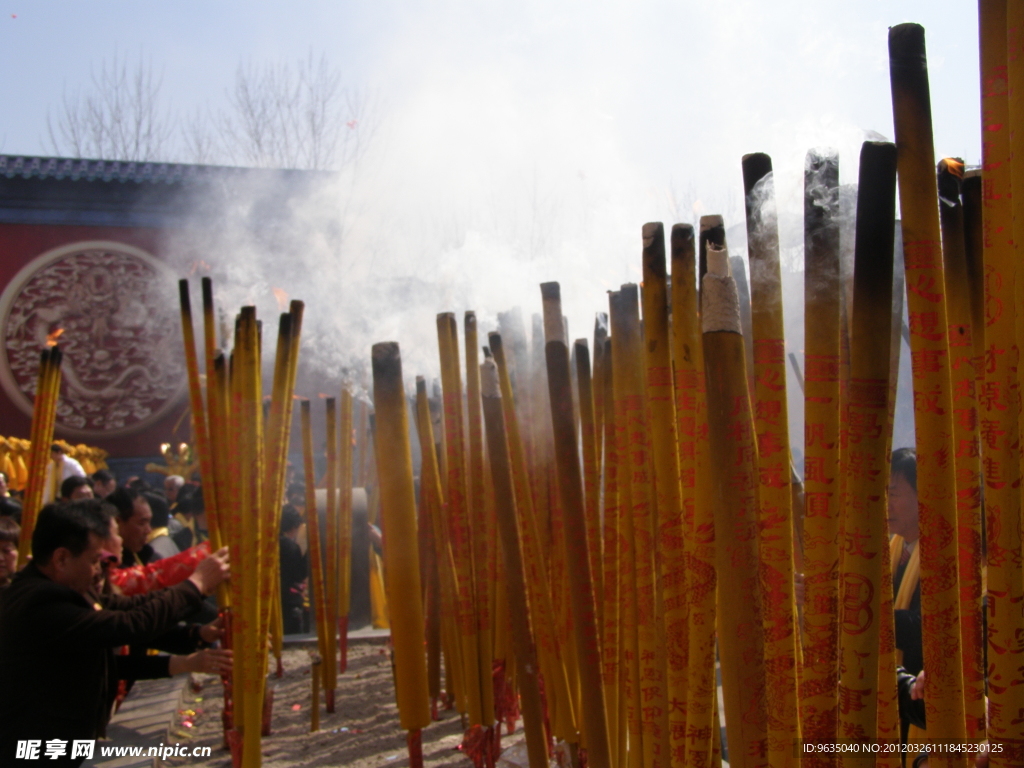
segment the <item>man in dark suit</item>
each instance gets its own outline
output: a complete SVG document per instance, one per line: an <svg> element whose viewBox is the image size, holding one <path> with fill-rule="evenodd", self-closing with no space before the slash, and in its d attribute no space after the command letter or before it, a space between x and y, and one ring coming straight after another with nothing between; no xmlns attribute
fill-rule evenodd
<svg viewBox="0 0 1024 768"><path fill-rule="evenodd" d="M122 645L147 642L173 628L177 622L200 607L204 594L210 594L230 573L225 549L203 560L189 579L173 587L136 597L94 594L105 545L112 532L112 509L96 499L57 505L49 505L40 512L33 535L33 559L13 580L0 598L0 689L6 693L0 699L0 766L21 764L16 758L17 747L34 741L61 753L47 765L77 765L85 758L74 755L74 742L93 740L103 733L108 720L117 675L112 651Z"/></svg>

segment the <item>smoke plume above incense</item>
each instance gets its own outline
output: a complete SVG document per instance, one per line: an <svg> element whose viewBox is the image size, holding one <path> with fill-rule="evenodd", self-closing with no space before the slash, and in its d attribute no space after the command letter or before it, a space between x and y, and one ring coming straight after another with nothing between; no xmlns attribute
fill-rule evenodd
<svg viewBox="0 0 1024 768"><path fill-rule="evenodd" d="M364 386L371 343L391 338L401 343L406 378L437 375L436 312L476 310L483 333L493 327L498 312L520 305L526 317L540 310L539 282L559 280L572 338L592 335L594 311L607 311L606 291L640 279L641 227L645 221L693 221L710 212L724 215L732 254L746 253L740 158L749 151L771 154L786 303L787 349L802 357L803 156L813 145L838 150L844 200L854 200L858 150L863 139L892 134L885 38L887 25L913 17L970 42L971 19L940 19L923 4L855 11L839 3L799 7L799 13L747 3L718 3L714 8L618 5L525 5L470 10L453 5L395 13L385 41L366 68L383 104L377 138L359 162L288 211L288 225L256 236L247 225L258 218L258 190L222 218L203 241L179 249L182 270L200 258L210 265L222 307L256 303L263 318L276 317L275 287L307 302L304 357L309 386L330 393L344 377ZM977 83L959 72L976 70L976 59L955 59L961 48L931 30L933 99L939 152L976 159L980 153L975 113ZM844 208L844 254L852 255L853 210ZM803 431L792 423L794 442Z"/></svg>

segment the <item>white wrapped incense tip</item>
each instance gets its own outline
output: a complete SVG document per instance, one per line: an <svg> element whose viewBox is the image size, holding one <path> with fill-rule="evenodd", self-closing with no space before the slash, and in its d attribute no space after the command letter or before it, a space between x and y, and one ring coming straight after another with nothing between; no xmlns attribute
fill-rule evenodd
<svg viewBox="0 0 1024 768"><path fill-rule="evenodd" d="M501 396L499 382L497 366L492 358L488 357L480 366L481 388L481 393L482 397L498 398Z"/></svg>
<svg viewBox="0 0 1024 768"><path fill-rule="evenodd" d="M709 243L707 249L706 256L707 272L720 277L732 277L732 273L729 258L728 250L725 248L721 248Z"/></svg>
<svg viewBox="0 0 1024 768"><path fill-rule="evenodd" d="M738 291L729 266L728 250L708 243L707 250L707 272L703 278L701 298L702 306L702 332L727 331L741 333Z"/></svg>
<svg viewBox="0 0 1024 768"><path fill-rule="evenodd" d="M541 285L545 342L560 341L564 344L566 340L565 326L561 308L559 282L548 282Z"/></svg>

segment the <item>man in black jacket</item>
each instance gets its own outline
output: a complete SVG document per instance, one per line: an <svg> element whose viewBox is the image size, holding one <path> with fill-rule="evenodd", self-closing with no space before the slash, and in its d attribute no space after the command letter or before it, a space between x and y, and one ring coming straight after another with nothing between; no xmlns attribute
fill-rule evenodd
<svg viewBox="0 0 1024 768"><path fill-rule="evenodd" d="M226 549L203 560L189 579L171 588L135 597L94 594L94 583L100 571L104 543L110 532L111 508L96 499L48 506L40 512L33 535L33 561L18 573L0 598L0 707L0 766L22 764L16 757L17 742L60 740L64 744L58 760L47 760L47 765L78 765L83 757L72 757L75 740L93 740L103 732L110 715L111 688L117 678L113 649L127 644L148 642L174 627L178 621L199 608L203 595L212 593L229 574Z"/></svg>

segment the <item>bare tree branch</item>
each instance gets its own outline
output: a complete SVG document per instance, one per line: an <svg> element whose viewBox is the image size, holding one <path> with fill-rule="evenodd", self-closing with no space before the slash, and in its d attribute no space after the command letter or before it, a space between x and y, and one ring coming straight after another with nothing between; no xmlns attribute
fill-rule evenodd
<svg viewBox="0 0 1024 768"><path fill-rule="evenodd" d="M162 78L153 74L151 62L140 61L129 70L128 60L115 53L112 61L103 60L99 72L91 71L91 87L86 94L64 92L60 111L55 121L48 113L47 125L50 144L55 154L132 161L167 160L170 153L169 142L174 132L174 119L163 109L160 102Z"/></svg>
<svg viewBox="0 0 1024 768"><path fill-rule="evenodd" d="M329 64L323 54L316 60L311 52L294 70L286 64L257 66L250 63L237 69L234 87L228 96L230 111L220 114L219 130L227 139L227 154L232 162L260 167L282 167L315 170L340 170L355 162L373 130L368 116L370 103L360 92L342 88L340 72Z"/></svg>

